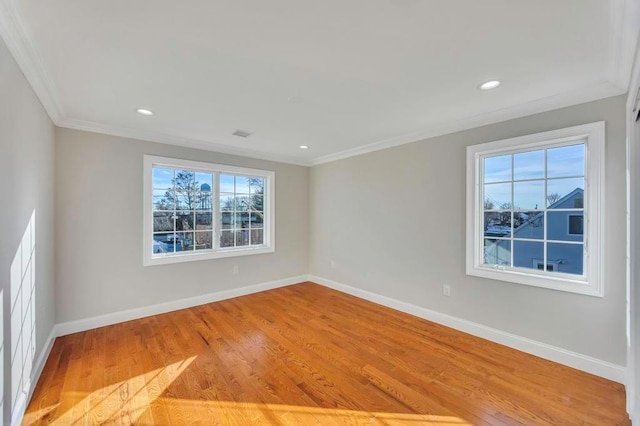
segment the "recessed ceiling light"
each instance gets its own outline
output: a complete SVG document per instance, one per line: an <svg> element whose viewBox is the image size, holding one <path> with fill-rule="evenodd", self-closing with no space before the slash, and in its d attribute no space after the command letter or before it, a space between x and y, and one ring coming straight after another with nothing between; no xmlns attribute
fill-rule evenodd
<svg viewBox="0 0 640 426"><path fill-rule="evenodd" d="M309 147L305 145L302 145L298 148L305 150L309 148Z"/></svg>
<svg viewBox="0 0 640 426"><path fill-rule="evenodd" d="M152 116L154 113L150 110L141 108L136 110L139 114L147 116Z"/></svg>
<svg viewBox="0 0 640 426"><path fill-rule="evenodd" d="M252 135L252 133L247 131L237 129L233 134L235 136L246 138L251 135Z"/></svg>
<svg viewBox="0 0 640 426"><path fill-rule="evenodd" d="M500 87L501 82L496 80L492 80L484 83L479 86L479 89L484 90L490 90L498 87L499 85Z"/></svg>

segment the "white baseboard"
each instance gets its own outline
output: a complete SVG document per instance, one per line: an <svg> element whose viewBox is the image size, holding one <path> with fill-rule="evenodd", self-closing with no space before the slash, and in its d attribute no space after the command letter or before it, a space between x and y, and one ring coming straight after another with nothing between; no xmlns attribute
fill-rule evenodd
<svg viewBox="0 0 640 426"><path fill-rule="evenodd" d="M11 425L19 425L23 419L26 409L35 389L42 371L51 351L56 337L55 333L57 328L54 325L46 341L44 346L34 364L32 369L28 394L22 394L16 404L12 413L11 420Z"/></svg>
<svg viewBox="0 0 640 426"><path fill-rule="evenodd" d="M114 324L187 308L254 293L290 285L306 281L308 277L307 275L302 275L274 281L206 294L199 296L172 301L144 307L121 311L99 316L78 320L61 323L55 326L56 336L61 336Z"/></svg>
<svg viewBox="0 0 640 426"><path fill-rule="evenodd" d="M394 299L317 276L309 275L308 280L345 293L364 299L437 323L528 353L549 360L624 384L626 377L626 368L621 366L554 346L509 333L466 320Z"/></svg>

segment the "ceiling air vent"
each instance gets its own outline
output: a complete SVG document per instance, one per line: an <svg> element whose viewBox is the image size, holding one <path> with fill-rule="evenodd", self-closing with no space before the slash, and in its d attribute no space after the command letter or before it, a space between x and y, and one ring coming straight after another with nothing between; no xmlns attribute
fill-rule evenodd
<svg viewBox="0 0 640 426"><path fill-rule="evenodd" d="M245 131L241 130L237 130L232 134L235 136L236 136L240 137L245 138L253 134L250 132Z"/></svg>

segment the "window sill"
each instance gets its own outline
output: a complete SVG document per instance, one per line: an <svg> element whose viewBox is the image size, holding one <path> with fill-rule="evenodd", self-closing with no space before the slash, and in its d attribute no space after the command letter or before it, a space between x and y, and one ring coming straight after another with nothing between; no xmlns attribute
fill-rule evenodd
<svg viewBox="0 0 640 426"><path fill-rule="evenodd" d="M602 287L596 287L592 285L582 277L578 276L574 278L570 275L562 274L551 276L547 274L539 275L534 272L525 269L511 268L500 269L489 266L467 267L467 275L474 276L525 285L591 296L599 297L603 297Z"/></svg>
<svg viewBox="0 0 640 426"><path fill-rule="evenodd" d="M163 256L151 256L144 259L144 266L152 266L196 261L253 255L272 253L276 252L274 247L260 246L250 248L239 248L221 249L217 251L205 251L194 253L169 255Z"/></svg>

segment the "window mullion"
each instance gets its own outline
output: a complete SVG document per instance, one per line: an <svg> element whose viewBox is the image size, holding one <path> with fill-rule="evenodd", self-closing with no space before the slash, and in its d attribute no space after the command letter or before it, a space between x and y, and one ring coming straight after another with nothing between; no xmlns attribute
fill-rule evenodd
<svg viewBox="0 0 640 426"><path fill-rule="evenodd" d="M547 271L548 257L548 245L547 241L548 237L548 216L547 212L548 196L548 175L547 171L548 167L547 160L548 162L548 149L544 149L544 185L543 226L543 253L544 271Z"/></svg>
<svg viewBox="0 0 640 426"><path fill-rule="evenodd" d="M172 186L173 198L173 213L172 217L173 227L173 234L172 239L173 253L176 254L177 223L176 225L177 215L177 206L178 202L177 197L178 197L176 187L176 170L174 167L173 172Z"/></svg>
<svg viewBox="0 0 640 426"><path fill-rule="evenodd" d="M515 180L515 165L514 156L512 153L511 158L511 211L510 226L511 230L510 235L511 242L510 259L510 267L513 268L514 266L514 253L515 243L514 239L515 235L514 223L515 215Z"/></svg>
<svg viewBox="0 0 640 426"><path fill-rule="evenodd" d="M215 251L219 251L220 247L221 227L222 217L220 209L220 172L213 172L213 201L211 209L212 209L212 249Z"/></svg>

